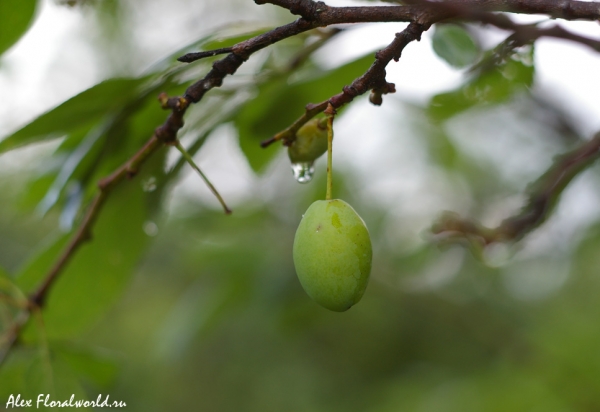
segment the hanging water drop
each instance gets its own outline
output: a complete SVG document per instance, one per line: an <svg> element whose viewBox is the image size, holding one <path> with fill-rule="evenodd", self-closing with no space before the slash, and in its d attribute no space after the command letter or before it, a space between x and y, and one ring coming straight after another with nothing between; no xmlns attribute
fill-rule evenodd
<svg viewBox="0 0 600 412"><path fill-rule="evenodd" d="M299 162L297 163L292 163L291 167L295 178L299 183L307 183L311 181L313 177L315 169L314 168L314 162Z"/></svg>

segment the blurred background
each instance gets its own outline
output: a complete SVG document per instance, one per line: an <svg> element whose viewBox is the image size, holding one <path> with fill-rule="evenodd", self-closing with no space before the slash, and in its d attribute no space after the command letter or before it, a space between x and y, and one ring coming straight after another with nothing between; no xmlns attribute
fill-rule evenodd
<svg viewBox="0 0 600 412"><path fill-rule="evenodd" d="M544 411L600 411L600 275L600 172L595 165L576 177L563 193L549 220L516 244L495 244L476 259L467 244L439 243L429 228L448 209L492 227L524 207L528 187L551 166L554 157L577 147L600 128L599 57L581 46L546 38L519 50L488 73L469 72L471 65L487 57L510 33L474 25L447 32L435 27L406 48L400 61L388 66L388 81L396 83L397 94L385 95L382 107L371 106L366 95L358 98L335 119L334 196L348 201L367 223L375 247L371 280L362 301L346 313L331 313L307 298L296 277L291 253L294 234L303 212L325 193L325 159L318 159L313 182L301 185L294 180L287 155L278 144L263 150L258 145L301 115L304 105L336 94L371 65L375 51L389 43L406 24L345 25L337 35L325 29L289 39L255 54L238 72L189 111L180 138L235 212L228 217L199 178L171 147L154 156L135 179L121 184L113 193L95 227L94 240L83 247L51 291L43 316L33 315L18 344L0 367L0 409L12 393L34 400L41 393L52 393L54 399L96 399L99 393L126 402L130 411L198 410L205 411ZM285 10L244 0L68 1L6 2L5 7L31 17L28 31L0 57L0 213L0 332L5 336L19 310L19 303L39 282L68 239L95 190L95 183L131 156L166 118L155 97L163 90L175 96L208 71L214 58L184 66L174 60L185 52L225 47L295 19ZM600 36L598 23L557 21L565 28L595 38ZM516 21L553 25L543 16L515 16ZM327 1L334 6L375 4L375 2Z"/></svg>

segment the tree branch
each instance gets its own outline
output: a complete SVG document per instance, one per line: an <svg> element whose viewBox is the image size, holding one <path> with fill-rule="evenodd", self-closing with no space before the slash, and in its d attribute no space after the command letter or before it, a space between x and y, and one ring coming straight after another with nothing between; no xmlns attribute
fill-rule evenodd
<svg viewBox="0 0 600 412"><path fill-rule="evenodd" d="M466 239L478 248L484 247L493 243L519 240L528 233L546 221L566 186L579 174L594 162L600 158L600 131L592 139L571 152L558 157L549 170L528 188L530 195L527 203L520 213L505 220L496 228L488 228L473 220L465 219L454 213L446 212L432 228L432 233L441 240L453 241Z"/></svg>
<svg viewBox="0 0 600 412"><path fill-rule="evenodd" d="M342 92L320 103L307 105L305 113L290 126L269 139L262 142L260 146L265 147L281 139L287 146L293 142L300 127L312 118L326 109L330 103L335 110L352 101L356 97L372 90L371 102L377 105L381 104L381 94L395 93L395 84L386 82L386 66L391 60L398 61L406 45L415 40L420 40L422 33L429 27L416 23L411 23L401 32L396 34L396 38L385 48L376 53L374 62L368 70L360 77L356 79L348 86L344 86Z"/></svg>
<svg viewBox="0 0 600 412"><path fill-rule="evenodd" d="M74 236L66 248L50 270L42 282L38 287L31 295L29 299L31 303L39 307L43 306L46 297L51 286L80 246L87 241L91 239L91 229L97 218L107 197L113 188L126 177L131 178L135 175L144 161L155 151L161 146L160 142L154 135L136 154L118 169L109 176L101 180L98 184L99 192L93 200Z"/></svg>
<svg viewBox="0 0 600 412"><path fill-rule="evenodd" d="M185 55L178 58L177 60L181 62L188 63L208 57L212 57L213 56L233 52L231 47L226 48L217 49L201 52L189 53Z"/></svg>
<svg viewBox="0 0 600 412"><path fill-rule="evenodd" d="M275 5L288 9L292 14L300 15L308 20L315 19L315 17L320 11L324 10L327 6L321 1L317 2L310 0L255 0L255 3L260 5L269 3Z"/></svg>
<svg viewBox="0 0 600 412"><path fill-rule="evenodd" d="M538 23L532 24L522 25L514 23L508 16L497 14L486 13L479 16L478 20L484 24L489 24L504 30L513 31L512 38L517 47L531 43L542 37L549 37L567 40L587 46L597 52L600 52L600 40L588 38L569 31L558 25L554 25L546 28L540 28Z"/></svg>
<svg viewBox="0 0 600 412"><path fill-rule="evenodd" d="M183 96L169 97L163 94L159 98L163 108L172 110L165 122L155 130L154 135L132 158L110 175L99 182L99 190L71 241L30 297L29 309L18 316L11 328L0 354L0 364L15 342L31 311L39 309L43 304L50 289L81 245L90 238L93 225L112 189L126 177L133 177L144 161L164 144L173 144L176 140L178 131L183 127L185 114L190 105L199 102L210 89L220 86L227 75L232 75L255 52L281 40L315 28L345 23L386 22L410 22L409 26L397 36L390 45L376 54L376 60L366 73L327 101L314 105L308 105L305 114L286 131L294 134L301 125L331 104L334 108L338 108L369 90L373 91L371 102L381 104L381 95L394 92L394 85L385 81L385 67L392 59L398 60L404 47L410 42L419 39L422 33L434 23L451 18L477 19L474 14L495 11L548 15L554 18L596 20L600 19L600 8L597 2L539 0L457 0L443 2L422 2L400 6L348 7L330 7L321 2L309 0L254 0L258 4L270 3L285 8L303 17L293 22L228 48L198 53L199 58L229 53L226 57L214 62L212 68L206 76L189 87ZM503 224L503 231L518 237L518 231L536 224L546 215L545 198L553 194L557 186L553 185L530 203L531 215L526 213ZM600 142L598 137L592 141L598 146L590 146L562 166L566 173L589 159L595 158ZM181 59L192 61L197 58L186 55ZM564 177L554 176L555 183L559 184ZM562 33L556 33L573 39L576 37Z"/></svg>
<svg viewBox="0 0 600 412"><path fill-rule="evenodd" d="M423 24L431 24L442 19L461 17L483 12L504 12L528 14L543 14L555 18L561 18L569 20L600 20L600 10L597 2L541 0L454 0L441 2L427 1L420 1L414 4L394 6L333 7L328 6L322 3L308 0L254 0L258 4L271 3L290 10L294 14L301 14L304 19L318 23L322 26L334 24L351 23L405 21L413 21Z"/></svg>

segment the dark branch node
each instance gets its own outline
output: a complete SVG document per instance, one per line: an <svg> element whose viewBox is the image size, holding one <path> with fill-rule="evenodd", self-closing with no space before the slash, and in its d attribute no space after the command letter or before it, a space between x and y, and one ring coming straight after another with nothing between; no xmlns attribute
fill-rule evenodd
<svg viewBox="0 0 600 412"><path fill-rule="evenodd" d="M169 109L175 111L182 111L186 110L189 105L189 101L184 97L178 96L169 98L167 94L163 92L157 97L163 109Z"/></svg>
<svg viewBox="0 0 600 412"><path fill-rule="evenodd" d="M369 97L369 101L376 106L380 106L383 102L382 95L386 94L395 93L396 91L394 83L389 83L384 81L384 85L381 87L373 88Z"/></svg>
<svg viewBox="0 0 600 412"><path fill-rule="evenodd" d="M176 140L177 138L177 132L182 128L184 124L183 117L183 112L172 112L169 116L166 122L155 130L155 134L157 138L164 143L167 144Z"/></svg>
<svg viewBox="0 0 600 412"><path fill-rule="evenodd" d="M41 308L44 306L45 300L45 294L34 293L29 297L30 307L31 308Z"/></svg>
<svg viewBox="0 0 600 412"><path fill-rule="evenodd" d="M343 89L344 94L345 94L352 98L356 97L359 93L355 86L351 85L349 86L344 86Z"/></svg>

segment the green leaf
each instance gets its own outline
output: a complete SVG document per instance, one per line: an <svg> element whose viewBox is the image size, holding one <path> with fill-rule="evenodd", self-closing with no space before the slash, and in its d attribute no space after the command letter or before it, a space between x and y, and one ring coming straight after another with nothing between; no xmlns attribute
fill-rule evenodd
<svg viewBox="0 0 600 412"><path fill-rule="evenodd" d="M92 159L90 159L98 149L93 150L94 146L98 146L97 143L105 131L105 127L93 128L80 143L79 146L73 149L65 160L57 176L38 206L39 211L44 214L58 201L66 185L76 172L82 166L91 166ZM85 158L89 158L87 162L83 162Z"/></svg>
<svg viewBox="0 0 600 412"><path fill-rule="evenodd" d="M66 246L72 235L71 233L65 233L46 241L32 254L32 258L28 261L24 265L15 276L15 282L23 291L32 291L43 278L44 274L48 271L59 255Z"/></svg>
<svg viewBox="0 0 600 412"><path fill-rule="evenodd" d="M114 358L106 355L105 353L87 348L74 347L61 345L60 347L55 347L57 356L75 372L78 376L100 388L105 388L111 384L117 376L118 368Z"/></svg>
<svg viewBox="0 0 600 412"><path fill-rule="evenodd" d="M447 63L456 68L462 68L474 63L480 54L480 49L468 31L457 25L446 25L436 25L432 41L433 49L437 55L446 61Z"/></svg>
<svg viewBox="0 0 600 412"><path fill-rule="evenodd" d="M100 214L93 229L92 241L83 245L75 254L53 286L48 296L43 312L48 338L70 336L84 328L92 321L98 318L109 305L113 303L126 284L148 239L142 228L147 217L144 193L139 185L121 185L112 193ZM64 236L44 251L19 274L16 280L19 285L30 290L38 285L62 251L70 236Z"/></svg>
<svg viewBox="0 0 600 412"><path fill-rule="evenodd" d="M103 116L117 109L139 93L139 88L148 78L117 78L104 81L77 95L42 115L11 135L0 141L0 153L28 144L60 137L74 131L83 126L92 124L97 121Z"/></svg>
<svg viewBox="0 0 600 412"><path fill-rule="evenodd" d="M489 71L485 71L469 81L457 90L440 94L433 97L429 105L429 113L432 118L439 121L447 119L466 110L478 105L497 104L509 100L515 93L526 90L532 85L534 78L534 67L531 63L533 59L533 48L531 47L509 58L505 62Z"/></svg>
<svg viewBox="0 0 600 412"><path fill-rule="evenodd" d="M33 379L31 375L36 372L39 375L42 371L34 369L38 352L28 348L14 347L0 370L0 396L2 400L2 406L5 406L11 394L16 397L17 393L21 395L21 399L35 399L39 392L42 388L39 383L42 379L38 376Z"/></svg>
<svg viewBox="0 0 600 412"><path fill-rule="evenodd" d="M58 203L64 207L61 222L62 227L69 227L78 210L82 194L95 192L98 179L112 172L141 147L149 138L160 121L167 116L155 99L158 89L171 91L175 90L164 75L150 87L134 96L119 109L102 117L96 124L72 132L61 144L53 156L60 159L61 167L59 173L51 169L50 173L54 178L52 184L46 187L46 193L39 199L38 211L45 213ZM175 91L182 91L180 86ZM43 188L41 183L38 188Z"/></svg>
<svg viewBox="0 0 600 412"><path fill-rule="evenodd" d="M254 171L261 172L278 151L272 147L264 149L260 147L260 142L267 139L290 125L304 113L306 104L322 101L342 91L343 86L347 85L366 71L374 60L373 53L369 54L322 75L320 77L289 84L287 78L279 78L261 85L256 97L247 103L236 118L235 122L239 135L239 144Z"/></svg>
<svg viewBox="0 0 600 412"><path fill-rule="evenodd" d="M37 0L2 0L0 3L0 27L3 27L0 31L0 55L10 48L26 31L29 27L34 17L36 8Z"/></svg>
<svg viewBox="0 0 600 412"><path fill-rule="evenodd" d="M23 311L27 306L28 303L27 298L22 292L14 283L3 268L0 268L0 337L5 336L10 333L10 330L18 317L23 315ZM0 347L5 345L5 340L1 338L0 339Z"/></svg>
<svg viewBox="0 0 600 412"><path fill-rule="evenodd" d="M10 298L10 300L7 300L8 304L7 306L10 306L14 304L19 304L24 308L27 303L27 299L25 295L18 286L17 286L9 275L7 271L0 267L0 307L2 307L5 303L2 298ZM0 323L0 331L2 331L2 326Z"/></svg>
<svg viewBox="0 0 600 412"><path fill-rule="evenodd" d="M65 362L52 355L52 351L47 355L39 348L18 348L13 349L6 362L0 370L0 398L4 407L10 401L14 401L19 394L21 399L32 400L32 408L51 411L57 408L43 407L45 396L49 394L49 401L68 401L73 395L75 400L87 400L88 398L77 377ZM41 403L37 406L37 399L41 395ZM78 408L82 410L91 410L88 408ZM10 404L8 409L13 409Z"/></svg>

